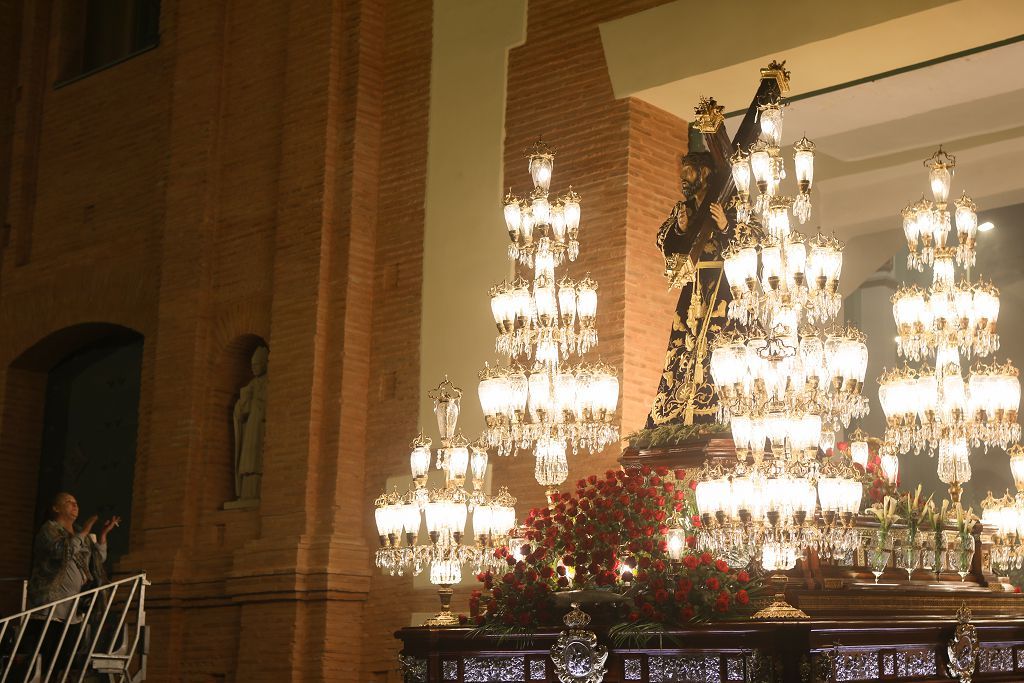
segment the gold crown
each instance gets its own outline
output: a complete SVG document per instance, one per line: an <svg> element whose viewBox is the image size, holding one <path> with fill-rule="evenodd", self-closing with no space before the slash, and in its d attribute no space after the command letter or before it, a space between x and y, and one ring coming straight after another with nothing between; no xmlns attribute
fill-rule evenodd
<svg viewBox="0 0 1024 683"><path fill-rule="evenodd" d="M577 629L582 628L589 624L591 620L590 616L581 610L578 603L573 602L571 605L572 609L564 616L563 621L566 626L571 629Z"/></svg>

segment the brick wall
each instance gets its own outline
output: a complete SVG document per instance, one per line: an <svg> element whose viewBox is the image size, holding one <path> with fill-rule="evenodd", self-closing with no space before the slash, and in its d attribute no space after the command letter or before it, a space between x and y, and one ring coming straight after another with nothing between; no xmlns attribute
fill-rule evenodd
<svg viewBox="0 0 1024 683"><path fill-rule="evenodd" d="M105 329L99 322L128 327L145 335L131 547L119 570L146 569L151 575L152 681L396 681L394 629L408 623L410 612L436 610L436 595L371 570L371 552L376 543L369 503L389 477L407 469L408 442L417 429L423 222L428 124L432 12L430 2L235 2L163 0L159 48L55 90L54 2L1 2L0 44L19 58L0 63L0 210L11 231L0 256L0 509L12 530L3 573L26 572L42 392L49 366ZM676 191L677 156L686 142L683 123L644 104L613 99L596 26L657 2L563 3L533 0L525 45L510 53L505 172L507 183L524 188L529 182L521 152L540 134L559 148L554 185L573 183L584 198L582 257L570 270L575 278L588 270L599 283L601 356L622 370L624 427L639 425L657 381L674 296L664 294L653 236ZM253 347L262 340L271 346L263 501L255 510L222 510L232 491L229 414ZM510 483L525 507L541 502L529 457L497 463L496 478ZM619 453L611 449L590 459L572 458L572 478L612 465Z"/></svg>

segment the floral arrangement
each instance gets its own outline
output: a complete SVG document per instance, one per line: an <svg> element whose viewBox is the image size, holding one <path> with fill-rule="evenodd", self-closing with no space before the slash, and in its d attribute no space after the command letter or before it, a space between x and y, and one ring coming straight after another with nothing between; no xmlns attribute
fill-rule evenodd
<svg viewBox="0 0 1024 683"><path fill-rule="evenodd" d="M737 571L708 554L695 551L696 538L688 533L701 523L693 513L693 481L687 480L684 471L645 467L607 471L602 479L594 475L578 482L574 493L561 492L550 507L531 510L525 521L524 543L515 554L504 548L495 553L508 566L477 575L485 590L473 592L469 605L477 623L486 630L520 630L557 625L561 614L556 607L555 592L572 589L603 591L622 597L602 607L609 611L598 616L627 628L656 630L695 621L734 618L749 613L751 598L759 594L760 583L752 580L746 571Z"/></svg>
<svg viewBox="0 0 1024 683"><path fill-rule="evenodd" d="M926 523L929 508L934 508L933 493L926 500L922 498L922 487L920 483L912 495L908 492L900 496L897 511L899 517L906 522L908 530L908 538L912 541L917 538L919 531Z"/></svg>
<svg viewBox="0 0 1024 683"><path fill-rule="evenodd" d="M881 505L871 506L867 511L873 515L879 523L877 535L880 542L888 538L889 533L893 524L899 520L898 503L897 499L891 496L885 496L882 501Z"/></svg>

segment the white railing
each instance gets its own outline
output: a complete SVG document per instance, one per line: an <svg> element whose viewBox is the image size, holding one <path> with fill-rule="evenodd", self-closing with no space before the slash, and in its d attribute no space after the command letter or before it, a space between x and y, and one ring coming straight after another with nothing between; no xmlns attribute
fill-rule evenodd
<svg viewBox="0 0 1024 683"><path fill-rule="evenodd" d="M144 572L67 598L30 609L0 620L0 683L64 683L69 680L81 683L89 672L106 676L111 683L136 683L145 680L148 649L148 638L145 615L145 590L149 583ZM65 616L57 619L57 612Z"/></svg>

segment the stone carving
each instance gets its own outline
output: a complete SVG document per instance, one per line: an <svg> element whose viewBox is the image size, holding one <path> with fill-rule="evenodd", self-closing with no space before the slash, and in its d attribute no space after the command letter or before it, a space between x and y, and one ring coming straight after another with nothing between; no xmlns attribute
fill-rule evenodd
<svg viewBox="0 0 1024 683"><path fill-rule="evenodd" d="M233 416L234 439L235 489L236 498L239 503L253 502L259 499L263 464L263 448L265 428L267 388L267 374L269 350L264 346L259 346L253 353L251 361L253 379L241 389L239 398L234 407Z"/></svg>

